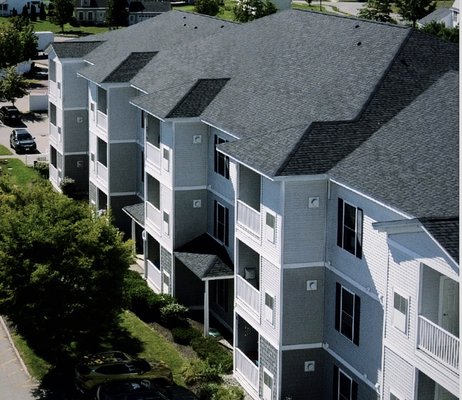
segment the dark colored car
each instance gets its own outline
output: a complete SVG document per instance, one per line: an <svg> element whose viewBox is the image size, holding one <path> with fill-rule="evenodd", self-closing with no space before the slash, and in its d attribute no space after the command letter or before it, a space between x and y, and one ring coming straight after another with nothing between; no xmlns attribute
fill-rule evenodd
<svg viewBox="0 0 462 400"><path fill-rule="evenodd" d="M175 385L163 385L159 390L170 400L199 400L199 399L193 392L186 388L181 386Z"/></svg>
<svg viewBox="0 0 462 400"><path fill-rule="evenodd" d="M0 109L0 118L4 124L9 125L14 125L18 124L21 120L21 114L18 109L14 106L2 106Z"/></svg>
<svg viewBox="0 0 462 400"><path fill-rule="evenodd" d="M131 379L129 380L110 382L99 386L96 395L96 400L170 400L159 391L158 385L147 379Z"/></svg>
<svg viewBox="0 0 462 400"><path fill-rule="evenodd" d="M141 358L135 358L123 352L117 351L110 351L87 356L76 366L75 375L75 382L78 390L85 393L94 390L100 385L112 381L123 381L132 379L155 380L162 381L166 384L172 384L173 378L171 370L164 362L155 360L145 360Z"/></svg>
<svg viewBox="0 0 462 400"><path fill-rule="evenodd" d="M13 129L13 130L10 136L10 147L16 150L17 153L22 152L34 152L38 149L34 138L27 129L23 128Z"/></svg>

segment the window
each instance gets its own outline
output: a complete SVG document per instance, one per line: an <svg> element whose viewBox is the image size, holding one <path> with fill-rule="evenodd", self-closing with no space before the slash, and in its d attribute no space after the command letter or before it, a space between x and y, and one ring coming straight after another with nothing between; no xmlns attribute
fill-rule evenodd
<svg viewBox="0 0 462 400"><path fill-rule="evenodd" d="M214 171L227 179L229 179L229 157L226 156L218 151L216 147L220 144L222 143L226 143L227 141L215 135L214 138L215 149L214 158Z"/></svg>
<svg viewBox="0 0 462 400"><path fill-rule="evenodd" d="M390 392L390 394L389 399L392 400L399 400L401 399L394 394Z"/></svg>
<svg viewBox="0 0 462 400"><path fill-rule="evenodd" d="M214 203L214 237L223 243L227 246L229 245L229 235L228 231L229 219L229 210L215 200Z"/></svg>
<svg viewBox="0 0 462 400"><path fill-rule="evenodd" d="M334 365L334 377L333 381L334 399L339 400L357 400L358 384L340 369Z"/></svg>
<svg viewBox="0 0 462 400"><path fill-rule="evenodd" d="M163 232L167 235L169 235L169 215L168 213L164 211L163 214Z"/></svg>
<svg viewBox="0 0 462 400"><path fill-rule="evenodd" d="M398 294L399 293L394 292L393 311L393 325L397 328L404 333L407 333L408 309L408 299Z"/></svg>
<svg viewBox="0 0 462 400"><path fill-rule="evenodd" d="M145 166L144 155L144 151L141 151L140 160L140 180L143 184L144 182Z"/></svg>
<svg viewBox="0 0 462 400"><path fill-rule="evenodd" d="M52 103L50 101L50 123L55 126L57 125L56 118L57 120L56 107L53 103Z"/></svg>
<svg viewBox="0 0 462 400"><path fill-rule="evenodd" d="M264 315L266 320L273 325L274 323L274 311L275 301L274 297L269 294L265 292L265 300Z"/></svg>
<svg viewBox="0 0 462 400"><path fill-rule="evenodd" d="M97 138L97 146L98 158L98 162L99 162L106 167L107 167L107 143L101 139L99 138Z"/></svg>
<svg viewBox="0 0 462 400"><path fill-rule="evenodd" d="M48 71L49 79L54 82L56 82L56 64L54 60L49 60L49 67Z"/></svg>
<svg viewBox="0 0 462 400"><path fill-rule="evenodd" d="M143 130L145 127L145 114L143 110L141 110L140 117L140 125Z"/></svg>
<svg viewBox="0 0 462 400"><path fill-rule="evenodd" d="M339 198L338 201L338 217L337 240L337 245L359 258L362 258L362 235L363 213L362 209L357 208L345 202Z"/></svg>
<svg viewBox="0 0 462 400"><path fill-rule="evenodd" d="M107 114L107 91L104 89L100 87L97 87L97 98L98 102L97 107L98 111L102 112L103 114Z"/></svg>
<svg viewBox="0 0 462 400"><path fill-rule="evenodd" d="M342 286L338 283L336 283L336 299L335 322L335 329L355 344L359 346L359 333L360 311L360 298Z"/></svg>
<svg viewBox="0 0 462 400"><path fill-rule="evenodd" d="M273 377L264 367L263 372L263 400L272 400L273 379Z"/></svg>
<svg viewBox="0 0 462 400"><path fill-rule="evenodd" d="M163 151L163 164L164 170L168 172L169 170L169 161L170 157L169 156L170 154L168 149L166 148L164 148Z"/></svg>
<svg viewBox="0 0 462 400"><path fill-rule="evenodd" d="M272 243L276 242L275 241L275 216L272 214L267 212L266 215L266 224L265 235L268 241Z"/></svg>
<svg viewBox="0 0 462 400"><path fill-rule="evenodd" d="M166 272L164 271L162 275L163 277L163 287L162 292L167 294L169 293L170 283L170 275Z"/></svg>

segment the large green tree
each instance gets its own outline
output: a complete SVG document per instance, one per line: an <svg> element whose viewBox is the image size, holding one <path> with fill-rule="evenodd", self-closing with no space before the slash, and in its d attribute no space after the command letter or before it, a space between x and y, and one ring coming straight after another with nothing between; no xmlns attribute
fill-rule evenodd
<svg viewBox="0 0 462 400"><path fill-rule="evenodd" d="M459 29L456 27L452 28L448 27L442 22L433 21L421 28L421 30L425 32L439 37L443 39L451 42L458 43L459 41Z"/></svg>
<svg viewBox="0 0 462 400"><path fill-rule="evenodd" d="M214 16L218 14L220 10L220 7L219 0L196 0L194 4L194 8L195 12L206 15Z"/></svg>
<svg viewBox="0 0 462 400"><path fill-rule="evenodd" d="M116 321L121 312L123 280L131 261L131 243L123 241L122 234L111 224L108 216L100 216L85 203L77 202L53 190L48 182L38 183L22 189L14 185L4 176L0 181L0 310L35 347L47 352L49 356L61 355L72 347L72 351L90 340L96 342L99 335L107 333Z"/></svg>
<svg viewBox="0 0 462 400"><path fill-rule="evenodd" d="M11 17L6 24L0 25L0 68L3 68L14 65L22 61L26 61L36 56L37 52L37 44L38 40L36 35L34 34L33 27L29 20L19 16L15 17Z"/></svg>
<svg viewBox="0 0 462 400"><path fill-rule="evenodd" d="M0 97L4 98L9 101L14 105L16 99L21 98L28 94L28 84L21 74L19 74L13 65L6 70L6 74L2 80L0 80Z"/></svg>
<svg viewBox="0 0 462 400"><path fill-rule="evenodd" d="M434 11L436 7L436 0L395 0L395 5L397 6L399 14L401 15L403 19L411 22L413 27L416 27L416 21L424 17Z"/></svg>
<svg viewBox="0 0 462 400"><path fill-rule="evenodd" d="M73 16L74 8L74 2L71 0L51 0L49 7L49 20L54 23L61 27L61 32L64 32L64 24L71 22Z"/></svg>
<svg viewBox="0 0 462 400"><path fill-rule="evenodd" d="M396 21L391 17L392 9L390 0L368 0L366 4L360 9L358 16L362 18L382 22L396 23Z"/></svg>
<svg viewBox="0 0 462 400"><path fill-rule="evenodd" d="M108 26L112 28L116 28L122 26L126 26L128 23L128 17L127 4L126 0L108 0L107 5L106 22Z"/></svg>

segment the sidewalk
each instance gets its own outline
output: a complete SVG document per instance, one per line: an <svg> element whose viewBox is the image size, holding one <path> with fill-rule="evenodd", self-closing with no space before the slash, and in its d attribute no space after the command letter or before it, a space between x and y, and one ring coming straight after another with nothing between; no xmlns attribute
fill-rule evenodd
<svg viewBox="0 0 462 400"><path fill-rule="evenodd" d="M34 398L31 393L31 390L36 387L36 383L29 375L12 342L8 331L2 318L0 316L0 390L1 398L11 400L33 400Z"/></svg>

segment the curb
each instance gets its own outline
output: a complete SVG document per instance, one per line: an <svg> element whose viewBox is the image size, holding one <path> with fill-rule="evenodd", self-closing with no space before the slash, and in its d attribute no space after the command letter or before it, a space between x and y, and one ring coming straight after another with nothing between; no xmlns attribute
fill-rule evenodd
<svg viewBox="0 0 462 400"><path fill-rule="evenodd" d="M2 316L0 316L0 323L2 326L7 336L9 342L22 368L30 380L35 381L35 380L30 374L21 356L14 343L9 330Z"/></svg>

